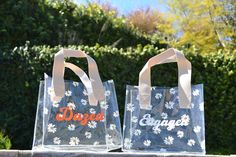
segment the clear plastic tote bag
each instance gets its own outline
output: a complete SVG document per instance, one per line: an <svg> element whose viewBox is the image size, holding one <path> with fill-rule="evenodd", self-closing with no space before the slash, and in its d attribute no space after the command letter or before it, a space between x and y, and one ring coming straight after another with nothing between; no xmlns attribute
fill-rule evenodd
<svg viewBox="0 0 236 157"><path fill-rule="evenodd" d="M99 74L96 62L88 55L82 51L70 50L63 49L55 54L54 61L52 78L45 74L44 81L40 82L38 102L35 125L33 145L33 150L71 150L94 151L106 151L121 148L122 142L120 120L114 84L112 80L107 81L102 83ZM73 64L64 61L64 57L70 57L87 58L89 73L89 78L83 70ZM63 81L65 67L71 69L80 78L81 82L73 81Z"/></svg>
<svg viewBox="0 0 236 157"><path fill-rule="evenodd" d="M139 86L132 86L128 85L126 91L126 101L124 121L124 131L123 150L126 151L159 152L174 153L205 153L205 140L204 119L203 84L191 85L191 63L186 59L182 53L174 49L168 49L168 50L151 58L144 66L139 75ZM151 67L158 64L169 63L172 62L177 62L178 66L178 87L168 88L170 87L151 87L150 72Z"/></svg>

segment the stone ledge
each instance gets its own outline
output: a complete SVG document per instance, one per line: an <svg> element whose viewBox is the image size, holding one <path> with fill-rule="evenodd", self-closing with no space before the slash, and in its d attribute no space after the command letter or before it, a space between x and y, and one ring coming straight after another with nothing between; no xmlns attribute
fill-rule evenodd
<svg viewBox="0 0 236 157"><path fill-rule="evenodd" d="M0 157L121 157L119 156L124 157L225 157L226 155L204 155L182 154L144 154L134 153L114 152L103 153L89 152L56 152L48 151L38 152L34 152L30 150L0 150ZM232 156L236 157L236 155L227 155L232 157Z"/></svg>

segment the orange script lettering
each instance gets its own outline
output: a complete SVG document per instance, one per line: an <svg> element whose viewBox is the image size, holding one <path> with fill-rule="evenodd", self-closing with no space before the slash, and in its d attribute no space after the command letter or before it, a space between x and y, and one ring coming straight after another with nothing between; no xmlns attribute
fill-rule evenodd
<svg viewBox="0 0 236 157"><path fill-rule="evenodd" d="M100 121L104 120L104 114L103 112L96 114L90 114L86 113L82 114L78 113L73 113L72 109L68 107L62 107L64 108L60 108L59 110L61 113L56 114L56 120L60 122L63 121L69 121L73 120L75 121L79 121L81 125L85 125L89 122L87 121Z"/></svg>

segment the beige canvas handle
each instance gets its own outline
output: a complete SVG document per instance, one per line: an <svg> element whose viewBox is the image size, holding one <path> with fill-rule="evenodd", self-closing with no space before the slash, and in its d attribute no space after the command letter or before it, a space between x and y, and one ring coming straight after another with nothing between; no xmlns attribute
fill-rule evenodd
<svg viewBox="0 0 236 157"><path fill-rule="evenodd" d="M139 95L140 107L143 109L150 109L151 97L151 83L150 70L152 66L160 64L175 62L177 62L178 68L178 92L179 96L180 108L190 108L191 100L191 63L186 59L184 55L177 50L172 48L167 50L162 53L150 58L143 68L139 74Z"/></svg>
<svg viewBox="0 0 236 157"><path fill-rule="evenodd" d="M78 75L85 86L92 94L88 95L90 100L92 104L90 105L96 105L94 99L98 101L104 100L105 98L105 93L104 89L98 70L97 65L93 58L88 55L84 52L79 50L75 50L63 49L61 50L55 54L54 58L53 71L53 85L56 97L54 98L59 99L60 99L64 96L65 90L64 75L65 67L68 67ZM81 69L70 63L63 62L65 57L69 57L86 58L88 62L89 75L89 79L87 81L86 76L88 75L84 75L85 73ZM80 76L84 76L85 77L80 77ZM92 91L90 89L91 87Z"/></svg>
<svg viewBox="0 0 236 157"><path fill-rule="evenodd" d="M87 90L88 96L88 100L90 105L95 106L97 105L98 101L95 97L94 94L92 87L91 81L89 79L85 72L81 69L75 65L74 64L65 62L65 67L69 68L70 69L79 77L81 81L84 85Z"/></svg>

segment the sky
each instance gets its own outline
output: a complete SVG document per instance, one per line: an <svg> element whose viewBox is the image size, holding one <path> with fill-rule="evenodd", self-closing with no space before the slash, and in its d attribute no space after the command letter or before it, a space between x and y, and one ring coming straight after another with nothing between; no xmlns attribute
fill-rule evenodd
<svg viewBox="0 0 236 157"><path fill-rule="evenodd" d="M98 1L102 3L107 2L111 3L111 5L118 9L120 15L126 15L135 10L142 8L149 8L157 10L161 12L165 12L167 11L167 7L162 3L158 0L100 0ZM78 4L86 4L88 0L73 0Z"/></svg>

